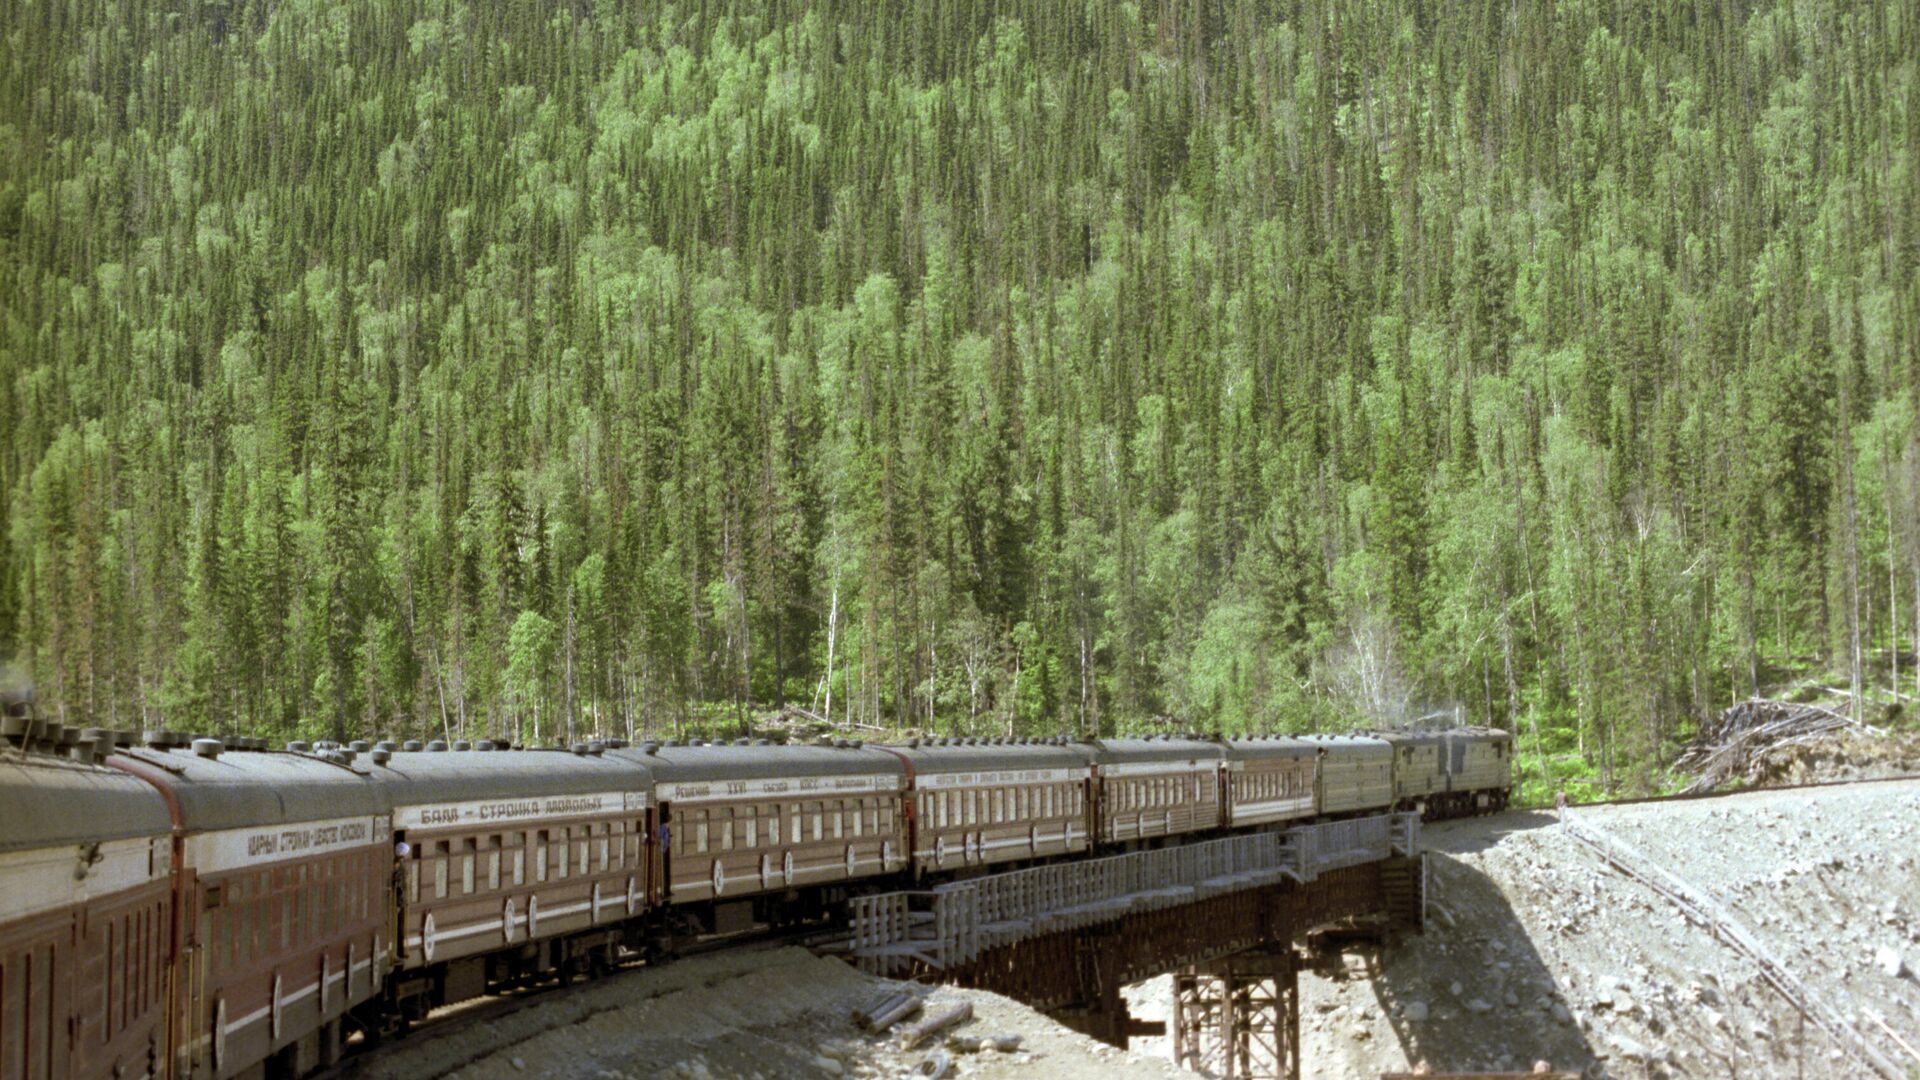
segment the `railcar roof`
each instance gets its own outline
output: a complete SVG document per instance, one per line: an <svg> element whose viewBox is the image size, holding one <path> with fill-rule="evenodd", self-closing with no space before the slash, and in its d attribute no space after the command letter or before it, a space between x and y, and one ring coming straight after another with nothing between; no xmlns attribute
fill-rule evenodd
<svg viewBox="0 0 1920 1080"><path fill-rule="evenodd" d="M1204 760L1217 761L1225 757L1224 747L1220 743L1195 739L1128 738L1100 740L1096 742L1079 744L1091 755L1093 761L1100 764L1164 761Z"/></svg>
<svg viewBox="0 0 1920 1080"><path fill-rule="evenodd" d="M387 813L391 807L388 790L371 775L373 769L334 763L309 754L293 752L228 750L215 757L203 757L187 749L134 748L117 751L115 756L146 764L173 792L188 828L195 831L332 819L355 815Z"/></svg>
<svg viewBox="0 0 1920 1080"><path fill-rule="evenodd" d="M120 771L37 754L0 752L0 821L7 823L0 831L0 852L147 836L167 836L171 830L171 819L161 794L145 781Z"/></svg>
<svg viewBox="0 0 1920 1080"><path fill-rule="evenodd" d="M1302 737L1304 740L1321 748L1329 754L1360 755L1373 754L1388 755L1392 754L1392 744L1380 738L1366 735L1348 735L1315 734Z"/></svg>
<svg viewBox="0 0 1920 1080"><path fill-rule="evenodd" d="M658 783L677 783L693 781L766 779L803 776L883 775L904 776L904 764L890 754L871 747L826 747L822 746L709 744L700 746L660 746L650 754L643 746L608 751L606 757L642 763Z"/></svg>
<svg viewBox="0 0 1920 1080"><path fill-rule="evenodd" d="M1297 737L1277 736L1231 739L1226 742L1226 757L1230 760L1257 760L1308 757L1316 756L1320 751L1320 747L1309 741Z"/></svg>
<svg viewBox="0 0 1920 1080"><path fill-rule="evenodd" d="M390 790L394 807L540 795L569 795L610 792L646 791L652 787L651 771L643 764L611 753L580 755L559 749L395 751L384 765L369 765L370 772Z"/></svg>
<svg viewBox="0 0 1920 1080"><path fill-rule="evenodd" d="M1416 746L1444 744L1449 733L1441 731L1397 731L1387 730L1373 733L1373 737L1396 746Z"/></svg>
<svg viewBox="0 0 1920 1080"><path fill-rule="evenodd" d="M910 760L917 775L928 775L940 773L1026 769L1085 768L1089 756L1084 748L1065 745L1027 744L1009 745L909 746L893 746L888 748Z"/></svg>

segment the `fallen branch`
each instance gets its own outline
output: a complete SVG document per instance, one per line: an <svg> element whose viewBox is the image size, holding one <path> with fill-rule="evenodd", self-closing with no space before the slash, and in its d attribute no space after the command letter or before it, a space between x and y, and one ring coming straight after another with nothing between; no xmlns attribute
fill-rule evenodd
<svg viewBox="0 0 1920 1080"><path fill-rule="evenodd" d="M922 1004L918 996L901 991L874 1005L863 1013L856 1015L856 1020L864 1030L877 1034L883 1033L899 1021L921 1010Z"/></svg>
<svg viewBox="0 0 1920 1080"><path fill-rule="evenodd" d="M971 1003L963 1002L938 1013L934 1014L905 1030L902 1036L902 1048L911 1050L934 1035L971 1018L973 1010Z"/></svg>

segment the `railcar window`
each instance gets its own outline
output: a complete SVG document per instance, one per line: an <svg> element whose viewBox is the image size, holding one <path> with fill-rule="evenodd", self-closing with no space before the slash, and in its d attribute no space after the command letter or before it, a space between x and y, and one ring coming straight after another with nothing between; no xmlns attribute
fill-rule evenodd
<svg viewBox="0 0 1920 1080"><path fill-rule="evenodd" d="M419 902L420 880L421 873L418 848L408 863L407 873L408 877L408 897L410 904Z"/></svg>
<svg viewBox="0 0 1920 1080"><path fill-rule="evenodd" d="M820 802L808 803L808 811L810 816L812 840L816 842L821 842L824 838L823 807Z"/></svg>
<svg viewBox="0 0 1920 1080"><path fill-rule="evenodd" d="M696 853L707 853L709 840L706 812L698 812L694 820L694 834Z"/></svg>
<svg viewBox="0 0 1920 1080"><path fill-rule="evenodd" d="M865 817L868 811L868 799L855 800L852 813L852 833L855 838L861 837L864 832L863 826Z"/></svg>
<svg viewBox="0 0 1920 1080"><path fill-rule="evenodd" d="M596 828L599 834L596 838L596 856L599 873L605 873L609 868L609 852L608 825L602 824Z"/></svg>
<svg viewBox="0 0 1920 1080"><path fill-rule="evenodd" d="M745 822L745 846L749 848L758 846L758 818L749 816Z"/></svg>
<svg viewBox="0 0 1920 1080"><path fill-rule="evenodd" d="M836 801L832 806L832 834L834 839L839 840L844 838L846 819L846 804L842 801Z"/></svg>
<svg viewBox="0 0 1920 1080"><path fill-rule="evenodd" d="M557 876L563 878L569 876L571 865L572 845L570 841L571 830L567 828L557 830L555 849L558 861Z"/></svg>
<svg viewBox="0 0 1920 1080"><path fill-rule="evenodd" d="M462 839L461 868L461 883L463 895L469 895L474 891L476 878L477 840L471 837Z"/></svg>
<svg viewBox="0 0 1920 1080"><path fill-rule="evenodd" d="M501 876L501 863L503 843L501 835L496 834L488 837L489 850L487 856L487 887L489 891L496 891L500 888Z"/></svg>
<svg viewBox="0 0 1920 1080"><path fill-rule="evenodd" d="M448 876L450 857L450 841L439 841L434 844L434 888L436 898L445 898L448 894Z"/></svg>
<svg viewBox="0 0 1920 1080"><path fill-rule="evenodd" d="M729 817L721 823L721 850L726 851L732 851L734 846L734 836L733 821ZM714 812L717 814L723 812L731 814L731 810Z"/></svg>
<svg viewBox="0 0 1920 1080"><path fill-rule="evenodd" d="M260 900L251 896L243 911L243 924L240 949L244 962L250 962L259 956L262 951L264 943L264 911Z"/></svg>
<svg viewBox="0 0 1920 1080"><path fill-rule="evenodd" d="M103 997L101 1009L101 1040L103 1044L109 1040L115 1025L115 998L114 991L116 968L114 946L117 927L112 919L105 921L105 934L101 944L100 963L106 969L102 983Z"/></svg>
<svg viewBox="0 0 1920 1080"><path fill-rule="evenodd" d="M548 861L548 843L549 835L546 830L537 831L534 847L534 866L536 882L545 882L548 877L549 868Z"/></svg>

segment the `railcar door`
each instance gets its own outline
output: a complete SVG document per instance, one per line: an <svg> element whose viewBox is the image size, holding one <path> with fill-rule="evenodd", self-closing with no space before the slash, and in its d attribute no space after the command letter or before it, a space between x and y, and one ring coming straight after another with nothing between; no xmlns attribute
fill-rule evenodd
<svg viewBox="0 0 1920 1080"><path fill-rule="evenodd" d="M650 852L649 859L657 892L654 900L662 905L671 900L674 835L675 827L673 810L671 803L660 803L657 808L654 827L650 830L648 844Z"/></svg>
<svg viewBox="0 0 1920 1080"><path fill-rule="evenodd" d="M1107 839L1102 831L1108 810L1104 804L1106 784L1095 765L1090 771L1088 779L1083 782L1083 804L1085 815L1085 825L1091 846L1099 846Z"/></svg>

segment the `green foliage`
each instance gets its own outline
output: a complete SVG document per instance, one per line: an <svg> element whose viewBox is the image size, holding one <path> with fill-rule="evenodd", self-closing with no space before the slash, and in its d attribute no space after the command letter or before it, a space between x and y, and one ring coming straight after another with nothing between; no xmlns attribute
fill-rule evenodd
<svg viewBox="0 0 1920 1080"><path fill-rule="evenodd" d="M0 642L64 723L332 734L567 733L737 722L749 707L794 703L855 723L990 731L1129 731L1162 715L1227 730L1352 726L1439 711L1520 729L1526 753L1568 777L1647 784L1694 720L1790 663L1838 666L1855 637L1893 661L1920 637L1920 472L1916 9L1910 3L1790 3L1633 13L1589 0L1421 7L1342 0L1127 5L852 2L544 7L384 1L157 7L8 0L0 96Z"/></svg>

